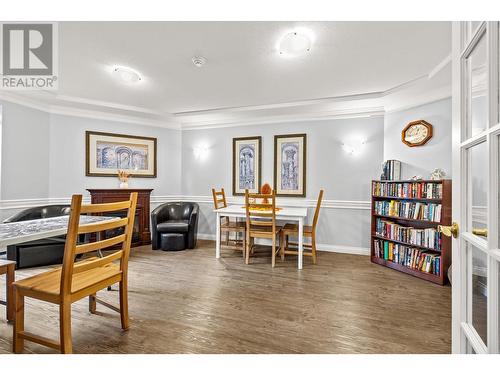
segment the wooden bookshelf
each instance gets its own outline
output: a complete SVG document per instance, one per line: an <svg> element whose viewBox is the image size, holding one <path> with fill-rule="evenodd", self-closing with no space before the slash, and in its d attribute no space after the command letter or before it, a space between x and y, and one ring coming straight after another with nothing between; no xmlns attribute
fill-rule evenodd
<svg viewBox="0 0 500 375"><path fill-rule="evenodd" d="M447 272L451 262L451 239L441 234L441 244L440 249L417 245L395 239L388 238L377 233L377 219L381 219L387 221L406 227L410 227L416 229L425 229L430 228L437 229L437 225L451 225L451 206L452 202L451 189L451 180L421 180L417 181L409 180L388 180L386 181L372 180L372 199L371 210L372 214L371 225L371 262L391 268L437 284L443 285L447 283ZM375 246L375 240L384 241L420 250L441 256L439 274L429 273L413 268L404 265L376 255ZM426 220L378 214L375 209L376 202L387 201L407 202L427 204L441 204L441 217L439 221ZM373 194L373 185L377 183L401 184L422 183L442 184L442 193L441 197L424 198L416 197L406 197L394 196L394 194L381 196Z"/></svg>

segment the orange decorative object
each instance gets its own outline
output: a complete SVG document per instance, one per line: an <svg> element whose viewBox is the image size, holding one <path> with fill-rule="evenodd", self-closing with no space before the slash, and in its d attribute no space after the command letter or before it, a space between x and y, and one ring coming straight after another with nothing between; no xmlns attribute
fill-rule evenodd
<svg viewBox="0 0 500 375"><path fill-rule="evenodd" d="M272 210L264 207L255 207L251 206L250 211L270 211ZM275 210L275 212L281 211L283 209L279 207L276 207ZM246 206L242 206L242 208L246 209Z"/></svg>
<svg viewBox="0 0 500 375"><path fill-rule="evenodd" d="M261 188L261 194L270 194L272 193L272 189L270 185L267 183L265 183ZM268 204L269 203L268 198L264 198L263 201L264 204Z"/></svg>

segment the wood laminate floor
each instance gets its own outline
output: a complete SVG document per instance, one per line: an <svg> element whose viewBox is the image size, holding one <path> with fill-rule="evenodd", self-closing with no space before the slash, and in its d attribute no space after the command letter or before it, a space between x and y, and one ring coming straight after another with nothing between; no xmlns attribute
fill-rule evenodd
<svg viewBox="0 0 500 375"><path fill-rule="evenodd" d="M244 265L240 253L224 250L222 259L215 260L213 242L200 241L197 249L178 252L151 251L150 247L135 248L130 262L129 293L131 328L128 332L121 331L119 315L99 305L99 315L89 314L87 299L73 304L73 343L75 353L449 353L451 349L451 290L449 286L442 287L387 268L371 264L368 257L333 253L319 253L319 265L312 266L310 258L305 258L303 271L296 270L296 258L291 256L282 264L279 260L275 269L271 268L268 253L253 258L250 265ZM56 306L28 299L26 303L26 330L58 338L58 311ZM5 322L5 309L0 305L0 353L11 353L12 326ZM51 349L27 342L25 353L53 353ZM101 291L99 297L116 305L118 300L117 291ZM41 268L17 271L17 279L40 272Z"/></svg>

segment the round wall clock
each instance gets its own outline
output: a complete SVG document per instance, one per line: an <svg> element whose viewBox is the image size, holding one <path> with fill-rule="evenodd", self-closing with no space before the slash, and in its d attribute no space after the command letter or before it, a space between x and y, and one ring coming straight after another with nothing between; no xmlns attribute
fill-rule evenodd
<svg viewBox="0 0 500 375"><path fill-rule="evenodd" d="M432 138L433 132L433 128L431 124L423 120L418 120L409 123L402 131L402 142L410 147L414 147L421 146L428 142L428 140Z"/></svg>

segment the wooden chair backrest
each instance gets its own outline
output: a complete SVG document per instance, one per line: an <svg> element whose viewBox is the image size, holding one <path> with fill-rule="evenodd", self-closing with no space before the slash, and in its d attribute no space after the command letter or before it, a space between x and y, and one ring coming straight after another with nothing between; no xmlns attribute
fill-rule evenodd
<svg viewBox="0 0 500 375"><path fill-rule="evenodd" d="M86 271L103 266L116 260L120 260L120 269L125 279L128 269L128 262L130 251L138 193L132 192L128 201L110 203L82 205L82 195L73 195L72 199L63 260L60 291L62 296L71 294L71 287L73 275L81 272ZM116 220L100 222L91 224L79 225L80 215L87 214L104 214L123 210L127 210L127 216ZM101 233L105 231L118 228L123 228L123 233L105 239L83 244L77 243L80 234L95 233ZM120 250L101 258L84 262L75 262L75 257L80 254L84 254L117 245L121 244Z"/></svg>
<svg viewBox="0 0 500 375"><path fill-rule="evenodd" d="M212 192L214 204L214 208L217 209L223 208L227 207L226 198L224 188L221 188L221 191L217 192L214 188L212 188Z"/></svg>
<svg viewBox="0 0 500 375"><path fill-rule="evenodd" d="M313 233L316 229L316 227L319 217L320 210L324 192L324 190L320 190L320 192L318 198L314 216L313 221Z"/></svg>
<svg viewBox="0 0 500 375"><path fill-rule="evenodd" d="M276 224L276 198L274 190L269 194L259 194L249 193L248 189L245 189L245 196L246 222L247 231L250 231L250 226L272 227L273 232L275 232ZM258 203L257 199L267 199L271 203ZM265 209L265 211L256 211L255 209ZM262 220L254 220L254 218L258 218Z"/></svg>

